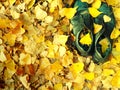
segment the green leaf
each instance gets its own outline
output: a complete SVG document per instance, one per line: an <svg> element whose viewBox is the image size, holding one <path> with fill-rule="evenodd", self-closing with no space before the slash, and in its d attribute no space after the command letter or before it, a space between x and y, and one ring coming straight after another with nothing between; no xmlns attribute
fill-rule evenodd
<svg viewBox="0 0 120 90"><path fill-rule="evenodd" d="M91 45L92 41L90 34L91 33L88 33L82 37L79 42L82 44Z"/></svg>

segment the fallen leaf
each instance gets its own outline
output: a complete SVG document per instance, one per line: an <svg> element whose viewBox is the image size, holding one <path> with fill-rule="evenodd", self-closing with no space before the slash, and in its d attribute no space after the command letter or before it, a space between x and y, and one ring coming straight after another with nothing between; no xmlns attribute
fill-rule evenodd
<svg viewBox="0 0 120 90"><path fill-rule="evenodd" d="M28 54L22 53L20 54L19 63L22 65L26 65L31 64L31 58L30 54L26 53Z"/></svg>
<svg viewBox="0 0 120 90"><path fill-rule="evenodd" d="M20 80L22 84L23 84L26 89L30 89L30 83L28 83L27 79L28 75L27 74L23 76L20 76Z"/></svg>
<svg viewBox="0 0 120 90"><path fill-rule="evenodd" d="M96 24L94 22L94 34L98 33L102 28L102 25Z"/></svg>
<svg viewBox="0 0 120 90"><path fill-rule="evenodd" d="M110 1L112 0L107 0L105 1L109 4L108 5L116 6L120 1L118 0L114 0Z"/></svg>
<svg viewBox="0 0 120 90"><path fill-rule="evenodd" d="M66 51L66 48L64 46L60 46L59 49L59 53L61 58L63 55L65 55Z"/></svg>
<svg viewBox="0 0 120 90"><path fill-rule="evenodd" d="M112 21L111 20L111 18L109 16L105 15L104 14L103 19L105 23L108 22Z"/></svg>
<svg viewBox="0 0 120 90"><path fill-rule="evenodd" d="M116 28L114 28L110 36L111 39L116 39L120 34L120 30Z"/></svg>
<svg viewBox="0 0 120 90"><path fill-rule="evenodd" d="M103 12L101 12L95 8L94 7L90 7L88 8L89 12L93 18L95 18L101 14Z"/></svg>
<svg viewBox="0 0 120 90"><path fill-rule="evenodd" d="M114 7L113 10L114 15L116 19L116 20L120 20L120 8Z"/></svg>
<svg viewBox="0 0 120 90"><path fill-rule="evenodd" d="M107 76L114 75L114 73L115 73L113 69L103 69L103 73L102 71L103 76Z"/></svg>
<svg viewBox="0 0 120 90"><path fill-rule="evenodd" d="M8 19L4 19L0 18L0 28L8 28L6 27L10 28L11 27L10 24L11 21Z"/></svg>
<svg viewBox="0 0 120 90"><path fill-rule="evenodd" d="M107 38L102 39L99 43L102 47L102 52L104 53L108 47L109 44Z"/></svg>
<svg viewBox="0 0 120 90"><path fill-rule="evenodd" d="M19 66L16 71L17 75L21 76L25 73L24 68L24 67Z"/></svg>
<svg viewBox="0 0 120 90"><path fill-rule="evenodd" d="M15 34L9 33L7 34L6 34L3 36L4 42L8 43L10 46L14 46L15 42L15 41L17 37Z"/></svg>
<svg viewBox="0 0 120 90"><path fill-rule="evenodd" d="M28 5L27 7L28 7L29 10L35 3L35 0L31 0Z"/></svg>
<svg viewBox="0 0 120 90"><path fill-rule="evenodd" d="M35 12L36 18L41 20L45 18L47 16L47 12L41 9L40 6L41 5L37 5L35 8Z"/></svg>
<svg viewBox="0 0 120 90"><path fill-rule="evenodd" d="M112 76L107 76L106 78L102 80L103 86L103 88L109 88L107 87L113 88L113 86L111 84Z"/></svg>
<svg viewBox="0 0 120 90"><path fill-rule="evenodd" d="M64 8L59 11L61 12L59 12L62 17L66 16L69 20L70 19L75 15L77 7L73 8Z"/></svg>
<svg viewBox="0 0 120 90"><path fill-rule="evenodd" d="M0 63L0 74L2 72L4 68L4 64L2 63Z"/></svg>
<svg viewBox="0 0 120 90"><path fill-rule="evenodd" d="M111 85L114 87L120 88L120 71L117 71L117 72L113 77L111 81Z"/></svg>
<svg viewBox="0 0 120 90"><path fill-rule="evenodd" d="M11 6L17 1L15 0L9 0L10 7Z"/></svg>
<svg viewBox="0 0 120 90"><path fill-rule="evenodd" d="M44 71L45 75L45 78L49 80L53 79L51 78L53 77L60 72L63 68L63 67L58 60L56 61L52 64L48 66L47 67Z"/></svg>
<svg viewBox="0 0 120 90"><path fill-rule="evenodd" d="M101 5L101 0L94 0L93 4L92 2L92 7L93 7L97 9L99 9Z"/></svg>
<svg viewBox="0 0 120 90"><path fill-rule="evenodd" d="M49 62L48 58L41 58L40 65L40 70L43 71L47 68L47 66L51 65L50 64L50 60Z"/></svg>
<svg viewBox="0 0 120 90"><path fill-rule="evenodd" d="M118 42L119 43L115 43L114 42L115 46L116 51L120 52L120 43Z"/></svg>
<svg viewBox="0 0 120 90"><path fill-rule="evenodd" d="M94 78L95 77L93 72L86 72L82 75L86 78L85 79L89 80L93 80Z"/></svg>
<svg viewBox="0 0 120 90"><path fill-rule="evenodd" d="M61 45L65 46L66 41L67 43L68 36L66 35L60 35L56 34L54 37L53 44Z"/></svg>
<svg viewBox="0 0 120 90"><path fill-rule="evenodd" d="M74 77L75 79L79 73L83 70L84 66L85 65L81 62L77 62L79 63L74 63L70 66L70 70L72 73Z"/></svg>
<svg viewBox="0 0 120 90"><path fill-rule="evenodd" d="M118 62L119 64L120 62L120 51L116 51L116 48L112 48L112 54Z"/></svg>
<svg viewBox="0 0 120 90"><path fill-rule="evenodd" d="M89 32L88 34L84 35L80 40L79 42L82 44L90 45L92 42L92 40Z"/></svg>
<svg viewBox="0 0 120 90"><path fill-rule="evenodd" d="M7 60L6 56L3 51L0 51L0 60L1 62L5 62Z"/></svg>
<svg viewBox="0 0 120 90"><path fill-rule="evenodd" d="M63 90L63 86L62 83L57 83L59 84L55 84L53 88L55 89L53 90Z"/></svg>
<svg viewBox="0 0 120 90"><path fill-rule="evenodd" d="M51 16L46 16L45 18L45 22L48 24L52 23L53 19L53 17Z"/></svg>
<svg viewBox="0 0 120 90"><path fill-rule="evenodd" d="M61 61L62 66L67 67L71 64L73 63L73 53L69 52L71 51L66 51L65 55L63 57L60 61Z"/></svg>
<svg viewBox="0 0 120 90"><path fill-rule="evenodd" d="M89 4L93 3L95 1L93 0L81 0L81 2L87 2Z"/></svg>
<svg viewBox="0 0 120 90"><path fill-rule="evenodd" d="M11 14L14 19L18 19L20 16L20 12L19 14L16 10L12 9L11 11L10 9ZM11 1L12 0L10 0L10 1Z"/></svg>
<svg viewBox="0 0 120 90"><path fill-rule="evenodd" d="M14 61L12 60L8 60L4 63L7 63L5 65L10 71L10 72L14 74L16 71L15 65L16 67L16 65Z"/></svg>
<svg viewBox="0 0 120 90"><path fill-rule="evenodd" d="M54 12L54 11L58 5L58 1L60 0L48 0L48 1L50 4L50 10L49 10L51 13Z"/></svg>

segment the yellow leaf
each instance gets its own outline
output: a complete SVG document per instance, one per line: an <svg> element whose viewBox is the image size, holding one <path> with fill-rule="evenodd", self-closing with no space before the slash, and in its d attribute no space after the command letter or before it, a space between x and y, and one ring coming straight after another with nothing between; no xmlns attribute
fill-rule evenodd
<svg viewBox="0 0 120 90"><path fill-rule="evenodd" d="M63 54L64 56L66 52L66 48L64 46L60 46L59 49L59 53L62 58Z"/></svg>
<svg viewBox="0 0 120 90"><path fill-rule="evenodd" d="M5 28L10 27L8 28L12 27L10 25L10 20L8 19L4 19L0 18L0 28Z"/></svg>
<svg viewBox="0 0 120 90"><path fill-rule="evenodd" d="M120 37L117 38L118 42L120 42Z"/></svg>
<svg viewBox="0 0 120 90"><path fill-rule="evenodd" d="M47 57L50 58L55 58L55 54L54 49L53 47L49 47L48 53Z"/></svg>
<svg viewBox="0 0 120 90"><path fill-rule="evenodd" d="M15 34L9 33L7 35L6 33L3 37L4 41L6 42L11 46L13 46L15 43L15 41L17 37Z"/></svg>
<svg viewBox="0 0 120 90"><path fill-rule="evenodd" d="M114 74L115 73L113 69L103 69L102 75L103 74L105 76L109 76Z"/></svg>
<svg viewBox="0 0 120 90"><path fill-rule="evenodd" d="M48 0L48 1L50 4L50 11L51 13L54 12L55 8L58 6L59 2L58 0Z"/></svg>
<svg viewBox="0 0 120 90"><path fill-rule="evenodd" d="M70 70L72 73L75 78L83 69L84 67L84 64L81 62L77 62L79 63L74 63L70 66Z"/></svg>
<svg viewBox="0 0 120 90"><path fill-rule="evenodd" d="M41 9L40 5L37 5L35 8L35 14L37 19L43 19L47 16L47 12L45 10Z"/></svg>
<svg viewBox="0 0 120 90"><path fill-rule="evenodd" d="M0 51L0 62L5 62L7 60L6 56L3 51Z"/></svg>
<svg viewBox="0 0 120 90"><path fill-rule="evenodd" d="M50 3L54 0L46 0Z"/></svg>
<svg viewBox="0 0 120 90"><path fill-rule="evenodd" d="M108 47L109 44L107 38L102 39L99 43L102 47L102 52L104 53Z"/></svg>
<svg viewBox="0 0 120 90"><path fill-rule="evenodd" d="M53 17L51 16L46 16L45 19L45 23L49 24L52 23L53 19Z"/></svg>
<svg viewBox="0 0 120 90"><path fill-rule="evenodd" d="M119 88L120 88L120 76L114 76L112 80L111 81L112 86Z"/></svg>
<svg viewBox="0 0 120 90"><path fill-rule="evenodd" d="M31 55L27 53L28 54L22 53L20 54L19 63L22 65L26 65L31 64L32 60L31 62Z"/></svg>
<svg viewBox="0 0 120 90"><path fill-rule="evenodd" d="M49 41L46 42L46 43L48 46L48 53L47 57L51 58L55 58L55 54L54 45Z"/></svg>
<svg viewBox="0 0 120 90"><path fill-rule="evenodd" d="M113 77L111 81L111 85L115 87L120 88L120 70L117 71L117 72Z"/></svg>
<svg viewBox="0 0 120 90"><path fill-rule="evenodd" d="M50 80L53 79L51 78L55 76L54 75L58 74L63 68L63 67L58 60L56 61L52 64L46 67L46 69L44 71L46 79Z"/></svg>
<svg viewBox="0 0 120 90"><path fill-rule="evenodd" d="M101 4L101 0L94 0L93 4L92 2L92 7L96 8L96 9L100 8Z"/></svg>
<svg viewBox="0 0 120 90"><path fill-rule="evenodd" d="M94 34L98 33L102 28L102 25L96 24L94 22Z"/></svg>
<svg viewBox="0 0 120 90"><path fill-rule="evenodd" d="M36 0L31 0L28 5L27 8L28 6L28 10L29 9L34 5L35 1Z"/></svg>
<svg viewBox="0 0 120 90"><path fill-rule="evenodd" d="M94 78L94 73L92 72L86 72L85 71L84 76L87 80L93 80Z"/></svg>
<svg viewBox="0 0 120 90"><path fill-rule="evenodd" d="M113 48L112 51L112 53L116 60L120 63L120 51L116 51L116 48Z"/></svg>
<svg viewBox="0 0 120 90"><path fill-rule="evenodd" d="M61 45L65 46L66 41L67 43L68 36L64 35L55 35L54 37L53 44Z"/></svg>
<svg viewBox="0 0 120 90"><path fill-rule="evenodd" d="M89 32L88 34L84 35L80 40L79 42L82 44L90 45L92 42L92 40Z"/></svg>
<svg viewBox="0 0 120 90"><path fill-rule="evenodd" d="M46 85L41 85L43 86L38 87L38 90L49 90L49 87L46 87Z"/></svg>
<svg viewBox="0 0 120 90"><path fill-rule="evenodd" d="M116 19L119 20L120 20L120 8L115 8L117 7L113 8L113 12Z"/></svg>
<svg viewBox="0 0 120 90"><path fill-rule="evenodd" d="M119 0L106 0L106 1L108 4L109 5L115 6L116 5L120 2Z"/></svg>
<svg viewBox="0 0 120 90"><path fill-rule="evenodd" d="M93 18L95 18L103 12L98 11L97 9L93 7L90 7L88 8L89 12Z"/></svg>
<svg viewBox="0 0 120 90"><path fill-rule="evenodd" d="M111 56L110 59L110 63L115 65L120 62L113 56Z"/></svg>
<svg viewBox="0 0 120 90"><path fill-rule="evenodd" d="M6 67L13 73L17 72L16 71L15 66L16 65L14 61L12 60L7 60L6 63Z"/></svg>
<svg viewBox="0 0 120 90"><path fill-rule="evenodd" d="M120 51L120 43L115 43L115 47L116 51Z"/></svg>
<svg viewBox="0 0 120 90"><path fill-rule="evenodd" d="M109 88L113 88L110 82L111 82L112 78L112 76L109 76L105 77L105 78L101 80L103 85L102 87L107 89L109 86Z"/></svg>
<svg viewBox="0 0 120 90"><path fill-rule="evenodd" d="M27 74L23 76L22 76L19 78L21 82L24 86L25 88L30 89L29 86L30 86L30 82L29 84L27 80L28 76Z"/></svg>
<svg viewBox="0 0 120 90"><path fill-rule="evenodd" d="M111 20L111 18L109 16L105 15L103 17L104 22L110 22Z"/></svg>
<svg viewBox="0 0 120 90"><path fill-rule="evenodd" d="M39 35L41 36L34 35L33 38L35 39L36 43L39 43L44 42L45 38L45 36L43 35Z"/></svg>
<svg viewBox="0 0 120 90"><path fill-rule="evenodd" d="M28 41L28 37L25 35L23 35L22 43L24 43Z"/></svg>
<svg viewBox="0 0 120 90"><path fill-rule="evenodd" d="M81 85L85 83L84 82L85 78L84 79L83 73L81 73L78 75L77 76L74 80L73 82L81 84Z"/></svg>
<svg viewBox="0 0 120 90"><path fill-rule="evenodd" d="M4 74L5 79L9 79L13 76L14 72L13 74L10 69L6 68L8 69L5 69Z"/></svg>
<svg viewBox="0 0 120 90"><path fill-rule="evenodd" d="M51 65L51 71L55 72L56 73L57 73L62 70L63 67L62 66L58 60L56 62Z"/></svg>
<svg viewBox="0 0 120 90"><path fill-rule="evenodd" d="M93 0L81 0L81 2L87 2L89 4L93 3L95 1Z"/></svg>
<svg viewBox="0 0 120 90"><path fill-rule="evenodd" d="M69 20L70 19L75 15L77 7L73 8L64 8L59 11L61 12L59 12L62 17L66 16Z"/></svg>
<svg viewBox="0 0 120 90"><path fill-rule="evenodd" d="M16 0L9 0L9 2L10 6L14 4Z"/></svg>
<svg viewBox="0 0 120 90"><path fill-rule="evenodd" d="M63 57L63 59L61 59L61 61L62 65L66 67L73 63L73 53L69 52L71 51L66 51L66 53Z"/></svg>
<svg viewBox="0 0 120 90"><path fill-rule="evenodd" d="M63 90L63 88L62 83L58 83L60 84L55 84L54 86L54 90Z"/></svg>
<svg viewBox="0 0 120 90"><path fill-rule="evenodd" d="M29 4L31 0L24 0L24 2L25 4Z"/></svg>
<svg viewBox="0 0 120 90"><path fill-rule="evenodd" d="M40 63L40 70L43 71L47 68L46 67L50 65L50 63L48 59L49 58L41 58Z"/></svg>
<svg viewBox="0 0 120 90"><path fill-rule="evenodd" d="M15 67L16 65L14 61L12 60L7 60L5 63L6 69L4 74L6 78L6 79L11 78L16 71Z"/></svg>
<svg viewBox="0 0 120 90"><path fill-rule="evenodd" d="M117 38L120 34L120 33L119 29L115 28L114 28L110 36L111 39L113 39Z"/></svg>
<svg viewBox="0 0 120 90"><path fill-rule="evenodd" d="M73 90L83 90L84 86L84 81L83 79L82 83L73 83Z"/></svg>

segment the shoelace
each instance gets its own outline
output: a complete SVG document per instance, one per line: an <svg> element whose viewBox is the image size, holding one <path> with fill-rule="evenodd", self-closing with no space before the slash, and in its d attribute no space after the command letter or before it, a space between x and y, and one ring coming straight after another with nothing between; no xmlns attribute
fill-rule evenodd
<svg viewBox="0 0 120 90"><path fill-rule="evenodd" d="M102 12L100 15L95 18L92 17L89 12L88 9L90 5L85 2L81 2L80 0L76 0L75 4L74 2L74 7L78 6L77 11L77 12L73 18L71 19L71 23L73 26L73 33L76 39L75 39L74 43L77 49L80 53L80 54L84 56L90 55L94 56L93 57L94 62L99 63L104 62L107 58L111 52L112 48L112 40L110 39L110 35L115 25L115 20L114 16L112 12L112 8L111 7L106 4L108 3L102 2L102 3L99 9L98 10ZM92 41L89 45L83 44L80 43L80 40L82 36L87 35L85 34L89 34L91 39L92 39ZM94 29L93 23L99 24L103 26L102 27L100 31L95 34L93 33ZM100 45L100 41L102 40L105 39L108 44L108 46L104 52L102 52L102 46ZM103 17L105 15L106 15L110 17L111 18L110 22L104 22Z"/></svg>

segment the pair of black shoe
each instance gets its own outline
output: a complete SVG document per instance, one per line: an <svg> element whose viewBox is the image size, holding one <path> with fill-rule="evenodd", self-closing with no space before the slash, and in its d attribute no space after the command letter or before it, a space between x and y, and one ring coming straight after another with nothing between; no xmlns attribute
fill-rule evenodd
<svg viewBox="0 0 120 90"><path fill-rule="evenodd" d="M74 44L77 49L80 53L80 54L84 56L90 55L94 56L93 57L94 62L99 63L104 62L107 58L111 52L112 48L112 40L110 39L110 35L112 31L115 26L115 20L114 15L112 11L112 8L111 7L106 4L108 3L102 2L102 3L99 9L98 10L102 12L100 15L95 18L93 18L90 14L88 9L90 5L85 2L81 2L80 0L76 0L75 4L74 2L74 7L78 6L77 11L77 12L73 18L71 19L71 23L73 26L73 33L75 37L75 39ZM89 34L91 39L92 39L92 43L91 41L90 45L80 43L80 41L81 37L82 37L87 34ZM102 27L100 31L95 34L92 32L94 32L94 28L93 23L95 23L101 25L102 25ZM105 39L107 44L108 44L108 45L104 52L102 50L102 45L100 43L101 39L102 40ZM104 22L103 16L106 15L110 17L112 19L108 22Z"/></svg>

